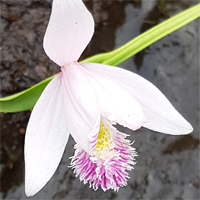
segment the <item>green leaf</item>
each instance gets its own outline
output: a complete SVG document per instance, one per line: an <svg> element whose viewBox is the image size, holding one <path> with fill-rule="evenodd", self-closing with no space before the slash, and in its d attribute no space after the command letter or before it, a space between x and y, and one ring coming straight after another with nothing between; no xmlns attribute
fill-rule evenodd
<svg viewBox="0 0 200 200"><path fill-rule="evenodd" d="M0 98L0 111L3 112L18 112L32 109L37 101L39 97L45 88L47 84L51 81L54 76L53 76L41 82L26 90L16 94L6 97Z"/></svg>
<svg viewBox="0 0 200 200"><path fill-rule="evenodd" d="M115 50L108 53L99 54L86 59L80 63L87 62L100 63L109 65L116 66L134 55L153 43L194 20L200 17L200 4L198 4L186 10L150 29L144 33L135 38L119 48ZM32 109L46 86L51 80L55 76L52 76L45 80L26 90L16 94L6 97L0 98L0 112L18 112L27 110Z"/></svg>
<svg viewBox="0 0 200 200"><path fill-rule="evenodd" d="M130 41L124 45L117 49L108 53L100 54L96 55L84 60L84 62L94 62L110 65L116 66L120 64L126 60L147 47L153 43L187 24L196 19L200 16L200 4L198 4L182 12L152 28L135 38Z"/></svg>

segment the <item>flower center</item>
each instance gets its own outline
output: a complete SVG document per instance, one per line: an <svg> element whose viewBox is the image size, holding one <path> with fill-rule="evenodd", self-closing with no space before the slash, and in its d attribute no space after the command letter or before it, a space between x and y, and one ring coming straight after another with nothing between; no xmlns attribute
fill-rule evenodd
<svg viewBox="0 0 200 200"><path fill-rule="evenodd" d="M108 131L108 130L102 122L103 121L101 121L99 133L97 138L96 149L95 154L100 157L99 158L103 159L107 157L105 156L111 153L114 153L114 150L112 150L115 146L114 141L113 143L113 139L112 137Z"/></svg>

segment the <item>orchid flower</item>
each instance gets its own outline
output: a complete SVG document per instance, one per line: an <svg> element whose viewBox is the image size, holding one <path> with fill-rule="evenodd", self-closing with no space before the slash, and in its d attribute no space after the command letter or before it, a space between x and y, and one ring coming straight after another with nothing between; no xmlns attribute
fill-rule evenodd
<svg viewBox="0 0 200 200"><path fill-rule="evenodd" d="M71 167L83 183L87 183L95 190L100 186L104 191L111 189L118 191L120 187L126 186L129 176L127 171L133 169L137 154L130 141L126 139L127 135L119 131L113 126L117 123L135 131L142 126L155 131L175 135L189 134L193 129L191 125L178 113L164 95L152 84L143 78L129 71L115 67L100 64L88 63L80 64L77 62L81 54L91 39L94 31L94 22L92 16L86 8L81 0L54 0L50 20L44 38L44 49L49 58L61 67L61 71L46 87L36 104L32 112L27 128L25 140L25 191L27 196L31 196L35 194L50 180L57 168L62 156L70 133L76 142L74 155L71 159Z"/></svg>

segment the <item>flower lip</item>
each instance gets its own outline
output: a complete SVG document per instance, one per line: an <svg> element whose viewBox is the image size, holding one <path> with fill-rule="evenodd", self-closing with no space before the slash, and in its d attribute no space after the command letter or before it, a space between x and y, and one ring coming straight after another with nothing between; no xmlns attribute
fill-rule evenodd
<svg viewBox="0 0 200 200"><path fill-rule="evenodd" d="M108 120L102 117L99 131L93 139L97 141L92 141L92 146L94 146L92 153L88 153L80 148L79 144L75 144L75 154L72 158L70 167L74 169L76 176L80 176L80 179L85 185L88 181L90 185L95 190L97 190L99 186L105 191L109 189L113 189L114 191L118 191L120 187L127 186L127 180L129 177L127 171L133 169L133 165L137 162L134 162L136 154L135 149L130 146L131 142L124 137L128 136L116 130Z"/></svg>

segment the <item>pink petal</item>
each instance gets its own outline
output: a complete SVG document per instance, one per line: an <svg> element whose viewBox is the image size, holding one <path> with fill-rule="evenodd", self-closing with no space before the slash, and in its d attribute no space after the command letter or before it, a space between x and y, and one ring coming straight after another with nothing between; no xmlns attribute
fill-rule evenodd
<svg viewBox="0 0 200 200"><path fill-rule="evenodd" d="M88 81L84 73L81 69L79 63L73 63L61 68L62 72L62 78L65 86L64 95L64 107L66 107L65 114L66 119L68 123L69 132L73 137L76 142L83 149L87 152L91 150L89 146L89 142L92 138L95 135L99 132L100 120L100 111L95 93L92 86Z"/></svg>
<svg viewBox="0 0 200 200"><path fill-rule="evenodd" d="M89 72L88 73L87 78L90 82L94 88L97 96L98 96L98 100L101 110L101 115L106 118L110 120L113 124L114 123L116 122L133 130L139 129L145 121L145 117L142 110L140 105L135 99L135 98L125 91L118 85L112 81L96 74L94 75Z"/></svg>
<svg viewBox="0 0 200 200"><path fill-rule="evenodd" d="M48 85L37 102L31 114L26 133L25 142L25 191L27 196L31 196L38 192L49 180L52 176L56 170L63 154L66 144L68 140L69 133L64 115L63 114L63 103L62 90L63 90L61 74L58 74Z"/></svg>
<svg viewBox="0 0 200 200"><path fill-rule="evenodd" d="M53 2L52 11L48 26L45 34L44 41L43 46L44 44L44 49L49 58L59 65L59 66L63 66L74 61L77 61L91 39L94 31L94 23L93 19L91 15L86 8L81 0L54 0Z"/></svg>
<svg viewBox="0 0 200 200"><path fill-rule="evenodd" d="M105 65L89 63L85 63L81 65L90 73L94 76L100 76L106 78L111 81L118 85L122 88L137 100L141 106L141 107L146 118L146 122L142 125L145 127L151 129L155 131L162 132L167 134L178 135L191 133L193 129L191 125L178 113L165 96L151 83L140 76L134 73L132 73L126 70L115 67Z"/></svg>

